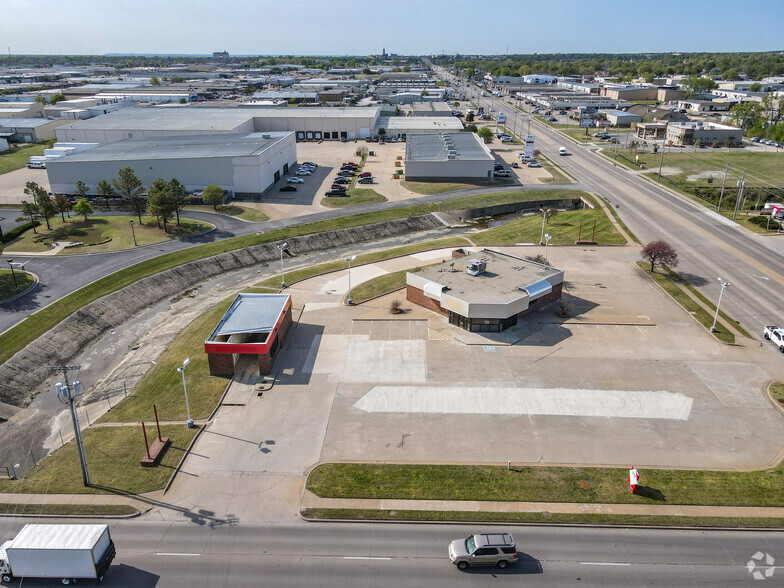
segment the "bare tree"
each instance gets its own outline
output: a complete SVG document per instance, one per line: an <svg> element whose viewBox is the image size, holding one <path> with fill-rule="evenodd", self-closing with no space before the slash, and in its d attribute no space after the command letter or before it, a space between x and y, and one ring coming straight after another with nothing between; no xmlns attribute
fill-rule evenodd
<svg viewBox="0 0 784 588"><path fill-rule="evenodd" d="M676 267L679 262L678 256L675 250L666 242L662 240L658 240L650 242L644 246L640 253L642 259L650 263L651 267L650 271L654 273L656 266L661 266Z"/></svg>

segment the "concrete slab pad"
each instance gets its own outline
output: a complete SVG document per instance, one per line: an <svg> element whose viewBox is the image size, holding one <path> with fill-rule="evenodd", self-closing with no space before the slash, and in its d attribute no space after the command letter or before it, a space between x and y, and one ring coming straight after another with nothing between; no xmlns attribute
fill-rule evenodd
<svg viewBox="0 0 784 588"><path fill-rule="evenodd" d="M364 341L352 339L350 343L343 375L344 380L350 382L398 382L417 383L426 381L426 353L425 342L421 340L400 341L378 340L372 340Z"/></svg>

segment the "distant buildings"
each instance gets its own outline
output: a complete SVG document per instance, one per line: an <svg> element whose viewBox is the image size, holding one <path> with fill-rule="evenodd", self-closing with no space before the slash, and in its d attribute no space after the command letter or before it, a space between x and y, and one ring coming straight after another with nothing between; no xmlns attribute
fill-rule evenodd
<svg viewBox="0 0 784 588"><path fill-rule="evenodd" d="M699 142L703 144L722 144L731 143L737 145L742 143L743 130L739 128L711 122L673 122L668 124L666 132L666 142L675 145L691 145Z"/></svg>

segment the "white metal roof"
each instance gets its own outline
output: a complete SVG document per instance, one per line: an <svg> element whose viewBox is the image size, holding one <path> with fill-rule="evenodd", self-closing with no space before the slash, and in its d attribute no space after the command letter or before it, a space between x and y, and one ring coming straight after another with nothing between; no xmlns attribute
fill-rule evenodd
<svg viewBox="0 0 784 588"><path fill-rule="evenodd" d="M106 530L108 525L28 524L17 535L9 548L14 549L92 549Z"/></svg>

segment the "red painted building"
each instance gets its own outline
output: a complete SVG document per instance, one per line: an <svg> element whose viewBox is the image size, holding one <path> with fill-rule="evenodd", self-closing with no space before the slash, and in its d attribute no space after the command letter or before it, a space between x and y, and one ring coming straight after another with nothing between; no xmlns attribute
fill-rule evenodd
<svg viewBox="0 0 784 588"><path fill-rule="evenodd" d="M259 375L269 374L292 321L292 309L291 296L287 294L242 294L238 295L213 332L205 343L205 350L208 355L211 376L233 376L239 361L250 356L258 363Z"/></svg>

